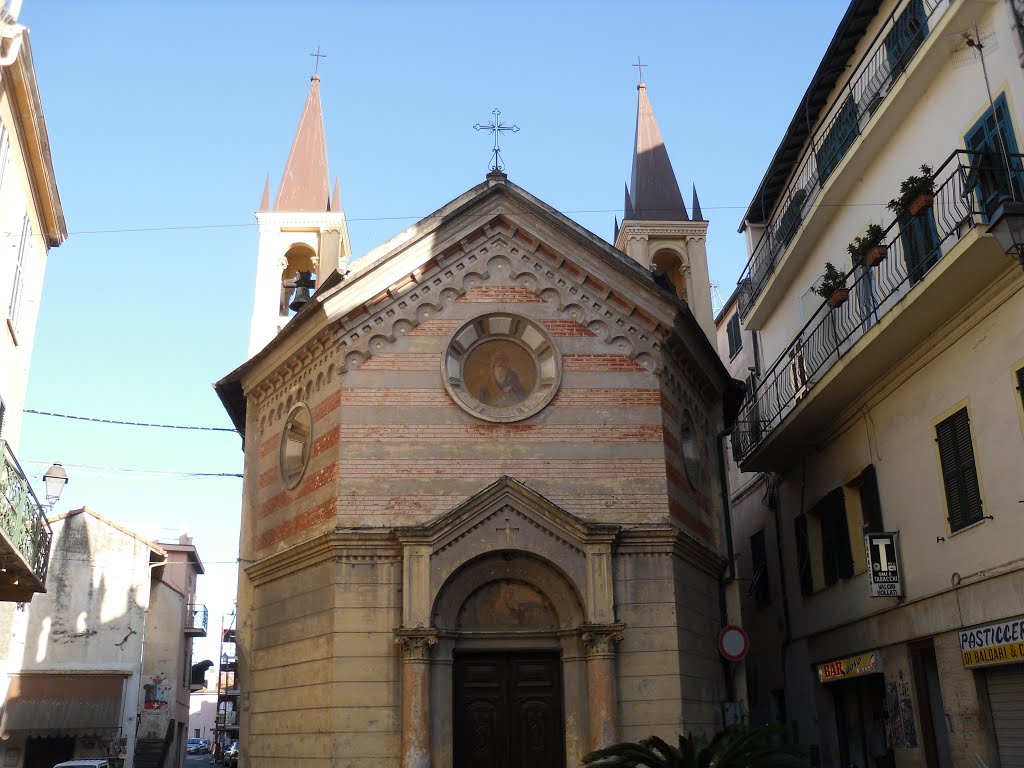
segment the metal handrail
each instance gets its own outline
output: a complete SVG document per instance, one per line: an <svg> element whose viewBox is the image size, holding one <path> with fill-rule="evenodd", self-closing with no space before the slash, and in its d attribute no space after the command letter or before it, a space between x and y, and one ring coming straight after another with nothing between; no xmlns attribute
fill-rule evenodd
<svg viewBox="0 0 1024 768"><path fill-rule="evenodd" d="M188 613L186 629L201 629L205 633L208 628L208 610L206 606L202 604L189 604L187 608Z"/></svg>
<svg viewBox="0 0 1024 768"><path fill-rule="evenodd" d="M846 275L851 297L843 304L833 309L825 299L761 379L740 410L732 439L734 456L738 462L748 456L777 427L809 391L820 376L853 347L865 333L904 298L950 247L976 225L987 221L999 199L999 192L1019 195L1024 188L1024 154L1002 156L957 149L934 173L937 183L931 212L935 225L935 241L919 244L912 238L903 239L900 218L887 225L882 242L888 246L887 258L878 267L856 266ZM915 244L907 253L907 242Z"/></svg>
<svg viewBox="0 0 1024 768"><path fill-rule="evenodd" d="M738 281L739 314L746 318L796 234L827 180L854 140L861 135L876 110L950 5L950 0L902 0L896 7L833 101L818 131L812 133L797 164L799 169L777 202L775 208ZM905 29L901 28L901 14L913 3L922 3L926 22L925 27ZM886 46L890 33L896 33L897 42L902 37L902 47ZM825 142L835 128L841 135L830 142Z"/></svg>
<svg viewBox="0 0 1024 768"><path fill-rule="evenodd" d="M45 585L52 534L44 509L36 497L33 490L8 443L0 438L0 449L3 459L0 465L0 527L23 557L40 582Z"/></svg>

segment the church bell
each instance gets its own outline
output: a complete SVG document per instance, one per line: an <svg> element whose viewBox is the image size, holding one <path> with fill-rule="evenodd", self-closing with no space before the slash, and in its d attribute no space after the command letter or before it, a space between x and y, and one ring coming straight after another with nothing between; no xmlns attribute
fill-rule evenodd
<svg viewBox="0 0 1024 768"><path fill-rule="evenodd" d="M311 289L315 288L315 283L311 272L299 272L294 281L294 291L292 300L288 306L292 311L297 312L310 300L311 294Z"/></svg>

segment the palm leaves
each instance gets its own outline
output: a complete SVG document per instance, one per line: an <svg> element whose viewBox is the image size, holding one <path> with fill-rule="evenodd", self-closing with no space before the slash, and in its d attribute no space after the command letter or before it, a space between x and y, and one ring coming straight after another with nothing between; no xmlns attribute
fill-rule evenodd
<svg viewBox="0 0 1024 768"><path fill-rule="evenodd" d="M670 745L654 735L636 743L624 742L591 752L583 758L586 768L797 768L808 765L799 748L778 742L783 730L775 726L760 726L756 727L734 726L722 730L708 743L699 736L679 736L678 747Z"/></svg>

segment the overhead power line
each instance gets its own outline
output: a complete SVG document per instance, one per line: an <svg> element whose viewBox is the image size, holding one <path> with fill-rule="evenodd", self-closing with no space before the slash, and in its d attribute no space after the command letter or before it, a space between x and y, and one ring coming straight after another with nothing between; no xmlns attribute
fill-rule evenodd
<svg viewBox="0 0 1024 768"><path fill-rule="evenodd" d="M102 471L112 471L183 478L243 478L242 473L216 472L199 472L177 471L122 467L66 463L62 462L62 467L69 468ZM41 465L51 464L51 461L33 460L26 460L21 463Z"/></svg>
<svg viewBox="0 0 1024 768"><path fill-rule="evenodd" d="M223 432L235 433L235 428L188 425L182 425L155 423L141 422L74 415L25 408L24 412L30 414L62 418L81 421L116 425L183 430Z"/></svg>

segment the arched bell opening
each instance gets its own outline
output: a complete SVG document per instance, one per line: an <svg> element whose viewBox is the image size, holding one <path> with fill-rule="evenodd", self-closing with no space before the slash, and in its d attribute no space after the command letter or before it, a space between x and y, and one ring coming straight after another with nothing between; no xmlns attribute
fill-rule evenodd
<svg viewBox="0 0 1024 768"><path fill-rule="evenodd" d="M294 243L283 256L284 263L281 278L280 315L285 318L301 309L309 300L317 285L317 254L312 247L304 243Z"/></svg>
<svg viewBox="0 0 1024 768"><path fill-rule="evenodd" d="M682 260L679 254L672 250L663 249L656 252L651 262L652 270L663 270L675 289L677 297L685 301L689 300L688 295Z"/></svg>
<svg viewBox="0 0 1024 768"><path fill-rule="evenodd" d="M516 759L526 764L567 766L578 764L587 747L587 670L580 629L586 621L580 590L556 565L520 550L492 552L462 566L443 584L433 606L432 625L440 631L432 668L431 709L440 714L433 722L434 759L453 768L482 764L500 764L507 748L514 750Z"/></svg>

